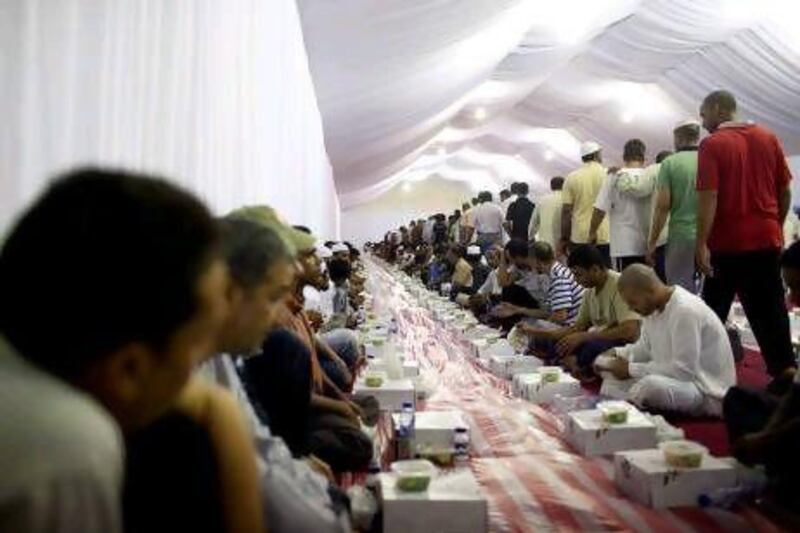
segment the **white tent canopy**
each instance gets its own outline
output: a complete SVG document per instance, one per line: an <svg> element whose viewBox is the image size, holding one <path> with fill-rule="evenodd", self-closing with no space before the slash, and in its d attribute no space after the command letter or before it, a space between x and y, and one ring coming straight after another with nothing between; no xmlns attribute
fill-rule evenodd
<svg viewBox="0 0 800 533"><path fill-rule="evenodd" d="M345 227L348 211L385 193L396 183L434 176L472 181L472 185L495 190L511 181L527 180L535 191L545 190L551 176L565 173L578 165L578 142L592 138L603 146L608 160L617 161L625 140L635 137L645 140L652 158L657 151L671 148L671 132L676 122L695 115L705 93L723 87L737 95L742 117L764 123L779 133L788 154L800 154L800 33L796 31L800 3L793 0L610 0L601 2L586 0L386 0L377 4L368 0L299 0L304 36L325 131L326 143L342 205Z"/></svg>

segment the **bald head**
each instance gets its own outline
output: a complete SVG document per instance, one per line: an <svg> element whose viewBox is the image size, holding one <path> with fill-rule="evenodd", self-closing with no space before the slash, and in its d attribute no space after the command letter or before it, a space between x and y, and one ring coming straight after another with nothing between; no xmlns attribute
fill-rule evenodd
<svg viewBox="0 0 800 533"><path fill-rule="evenodd" d="M618 289L622 298L632 310L643 316L648 316L657 310L663 309L670 298L672 293L671 289L663 284L653 269L647 266L639 264L635 264L626 268L621 275L618 282Z"/></svg>
<svg viewBox="0 0 800 533"><path fill-rule="evenodd" d="M634 264L627 267L622 273L618 282L618 287L620 291L629 290L645 291L654 289L663 285L654 270L648 266L640 264Z"/></svg>
<svg viewBox="0 0 800 533"><path fill-rule="evenodd" d="M703 119L703 125L708 131L713 133L723 122L734 120L737 109L737 105L735 97L729 92L724 90L717 90L707 95L703 101L700 110L700 114Z"/></svg>
<svg viewBox="0 0 800 533"><path fill-rule="evenodd" d="M706 96L703 102L703 106L712 107L717 107L722 111L732 114L737 111L737 103L733 94L725 90L718 90L712 92Z"/></svg>

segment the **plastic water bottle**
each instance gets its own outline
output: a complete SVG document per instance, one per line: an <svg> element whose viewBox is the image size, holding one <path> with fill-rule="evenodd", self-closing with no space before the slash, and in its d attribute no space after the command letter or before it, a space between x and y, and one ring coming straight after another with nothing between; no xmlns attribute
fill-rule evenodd
<svg viewBox="0 0 800 533"><path fill-rule="evenodd" d="M733 487L717 489L707 494L701 494L698 498L698 505L703 508L714 507L725 509L730 509L741 503L753 501L763 493L766 487L766 481L752 481Z"/></svg>
<svg viewBox="0 0 800 533"><path fill-rule="evenodd" d="M413 455L412 442L413 444L415 433L415 414L413 402L404 402L402 410L399 414L398 426L396 434L397 440L397 458L400 460L412 459Z"/></svg>

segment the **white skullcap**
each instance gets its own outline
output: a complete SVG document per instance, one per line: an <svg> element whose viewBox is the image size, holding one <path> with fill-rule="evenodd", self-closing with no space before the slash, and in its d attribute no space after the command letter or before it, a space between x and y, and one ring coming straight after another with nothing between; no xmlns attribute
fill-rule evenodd
<svg viewBox="0 0 800 533"><path fill-rule="evenodd" d="M701 125L699 121L695 119L691 118L682 121L675 126L674 129L676 130L683 127L689 126L693 126L699 128Z"/></svg>
<svg viewBox="0 0 800 533"><path fill-rule="evenodd" d="M349 253L349 249L345 244L341 243L335 243L331 248L332 253Z"/></svg>
<svg viewBox="0 0 800 533"><path fill-rule="evenodd" d="M467 255L481 255L481 250L479 246L474 246L474 245L468 247L466 253L467 251Z"/></svg>
<svg viewBox="0 0 800 533"><path fill-rule="evenodd" d="M319 258L323 259L327 259L331 258L333 254L331 250L328 248L324 246L321 245L316 247L316 252Z"/></svg>
<svg viewBox="0 0 800 533"><path fill-rule="evenodd" d="M580 149L580 153L581 157L584 157L594 153L598 152L602 149L599 144L593 141L588 141L581 144Z"/></svg>

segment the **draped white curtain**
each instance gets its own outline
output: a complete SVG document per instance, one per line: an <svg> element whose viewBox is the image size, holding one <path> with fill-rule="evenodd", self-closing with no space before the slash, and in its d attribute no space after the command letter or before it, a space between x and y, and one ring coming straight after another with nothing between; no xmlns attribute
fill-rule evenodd
<svg viewBox="0 0 800 533"><path fill-rule="evenodd" d="M696 116L700 101L711 89L728 88L739 98L742 119L753 119L777 131L789 154L800 154L800 0L382 0L378 9L374 0L299 0L309 57L345 218L348 210L378 197L400 182L434 175L471 182L486 189L525 179L537 190L546 190L550 177L567 172L579 164L578 143L590 139L600 142L609 162L618 163L625 140L635 137L644 139L652 155L672 147L671 131L677 121Z"/></svg>
<svg viewBox="0 0 800 533"><path fill-rule="evenodd" d="M160 173L198 193L220 214L247 203L268 203L278 208L291 222L310 226L322 237L337 236L339 209L295 2L285 0L1 0L0 13L0 233L54 172L84 162L117 165Z"/></svg>

